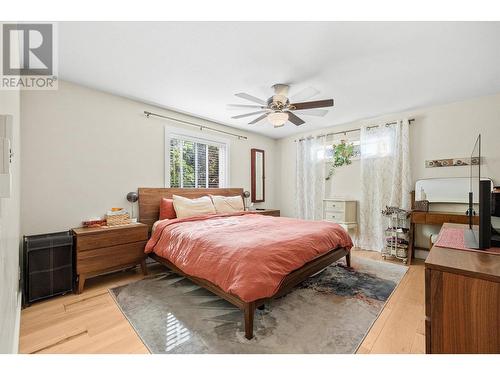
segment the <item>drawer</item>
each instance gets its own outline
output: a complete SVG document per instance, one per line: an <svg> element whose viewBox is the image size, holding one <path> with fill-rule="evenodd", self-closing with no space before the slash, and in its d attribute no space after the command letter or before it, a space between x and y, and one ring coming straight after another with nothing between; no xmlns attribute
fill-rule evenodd
<svg viewBox="0 0 500 375"><path fill-rule="evenodd" d="M331 221L337 223L345 222L345 213L341 212L325 212L324 215L324 219L327 221Z"/></svg>
<svg viewBox="0 0 500 375"><path fill-rule="evenodd" d="M109 230L81 235L76 235L76 246L77 252L100 248L129 243L141 241L147 241L148 237L148 230L147 226L140 226L136 227L126 227Z"/></svg>
<svg viewBox="0 0 500 375"><path fill-rule="evenodd" d="M343 201L325 201L324 204L324 210L327 211L344 212L345 210L345 202Z"/></svg>
<svg viewBox="0 0 500 375"><path fill-rule="evenodd" d="M144 250L147 241L137 242L131 243L84 251L77 254L77 273L82 274L93 273L113 268L118 268L123 265L127 265L142 262L140 261L146 257Z"/></svg>
<svg viewBox="0 0 500 375"><path fill-rule="evenodd" d="M411 222L417 224L425 224L426 222L426 212L413 211L411 215Z"/></svg>

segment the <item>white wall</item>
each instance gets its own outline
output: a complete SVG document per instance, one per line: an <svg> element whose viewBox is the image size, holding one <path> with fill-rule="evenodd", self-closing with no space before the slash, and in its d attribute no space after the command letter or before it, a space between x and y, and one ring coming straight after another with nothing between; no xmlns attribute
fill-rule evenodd
<svg viewBox="0 0 500 375"><path fill-rule="evenodd" d="M13 137L11 145L14 155L13 161L11 165L12 181L12 189L10 198L0 198L0 353L17 353L18 348L20 310L20 299L18 275L19 263L20 241L20 127L20 98L19 91L0 91L0 115L8 114L13 116Z"/></svg>
<svg viewBox="0 0 500 375"><path fill-rule="evenodd" d="M111 207L130 207L124 196L130 191L136 191L138 187L164 187L164 126L198 132L200 137L210 134L222 138L221 134L206 131L200 132L193 128L173 122L153 118L145 119L144 110L191 121L248 136L248 140L239 140L233 137L226 137L230 144L230 186L250 190L250 148L257 148L266 150L266 202L260 206L276 208L275 189L277 182L274 153L276 141L270 138L230 128L192 117L169 111L117 96L90 89L67 82L59 82L59 90L46 92L24 91L21 96L23 161L22 170L22 234L35 234L64 230L81 225L81 220L93 216L101 216Z"/></svg>
<svg viewBox="0 0 500 375"><path fill-rule="evenodd" d="M293 137L285 138L278 141L279 179L281 185L278 194L280 207L284 216L295 216L296 211L295 202L295 139L307 135L321 134L358 128L363 124L376 124L389 122L406 117L417 119L410 126L411 164L413 179L444 177L467 177L469 172L468 167L425 168L425 160L455 157L466 157L470 155L477 134L482 133L482 153L485 163L481 172L483 176L492 178L495 184L500 184L500 95L493 95L439 106L424 108L407 112L392 114L377 118L355 122ZM326 196L344 197L359 200L361 195L360 182L360 161L353 161L352 165L342 167L336 170L334 177L327 183ZM417 246L428 246L428 232L437 230L434 228L424 228L417 238Z"/></svg>

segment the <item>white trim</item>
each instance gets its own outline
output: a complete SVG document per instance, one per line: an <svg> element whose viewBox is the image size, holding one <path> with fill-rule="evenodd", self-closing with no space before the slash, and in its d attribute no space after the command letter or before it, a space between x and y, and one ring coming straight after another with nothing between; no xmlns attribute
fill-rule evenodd
<svg viewBox="0 0 500 375"><path fill-rule="evenodd" d="M16 317L14 329L14 337L12 350L12 354L18 354L19 352L20 327L21 315L22 297L22 293L19 289L18 293L16 311Z"/></svg>
<svg viewBox="0 0 500 375"><path fill-rule="evenodd" d="M230 180L230 139L228 138L215 136L204 132L201 137L199 132L190 131L173 127L166 125L165 130L164 159L165 163L164 168L164 186L167 188L171 187L170 184L170 142L171 138L181 139L185 140L196 141L207 144L217 146L224 145L226 156L224 162L224 169L225 177L223 186L219 186L222 188L231 187ZM207 177L208 175L208 168L207 170ZM207 162L208 164L208 157Z"/></svg>

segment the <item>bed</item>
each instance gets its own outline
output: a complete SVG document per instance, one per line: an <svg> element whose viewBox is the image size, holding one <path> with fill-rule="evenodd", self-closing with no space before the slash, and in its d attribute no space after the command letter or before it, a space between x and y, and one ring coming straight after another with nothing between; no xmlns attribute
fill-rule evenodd
<svg viewBox="0 0 500 375"><path fill-rule="evenodd" d="M326 222L310 222L287 218L279 218L244 212L231 214L209 215L201 217L167 220L158 222L145 250L153 259L202 287L207 289L241 309L244 315L245 337L250 340L253 336L253 325L255 309L267 303L270 299L283 296L304 280L336 261L344 257L350 267L350 250L352 242L348 234L337 224ZM158 220L160 202L162 198L171 198L173 194L195 199L209 194L228 196L243 195L243 188L213 189L139 188L139 220L151 229Z"/></svg>

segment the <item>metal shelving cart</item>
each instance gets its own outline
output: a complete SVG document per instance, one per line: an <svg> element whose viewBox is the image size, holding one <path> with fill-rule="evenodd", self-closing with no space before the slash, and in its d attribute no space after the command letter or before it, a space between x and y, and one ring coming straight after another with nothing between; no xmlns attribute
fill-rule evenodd
<svg viewBox="0 0 500 375"><path fill-rule="evenodd" d="M390 207L386 206L386 209L381 212L387 219L388 225L384 232L385 236L385 245L382 251L382 256L384 260L388 256L394 257L402 260L405 265L411 263L411 258L410 245L411 241L410 224L410 212L396 207Z"/></svg>

